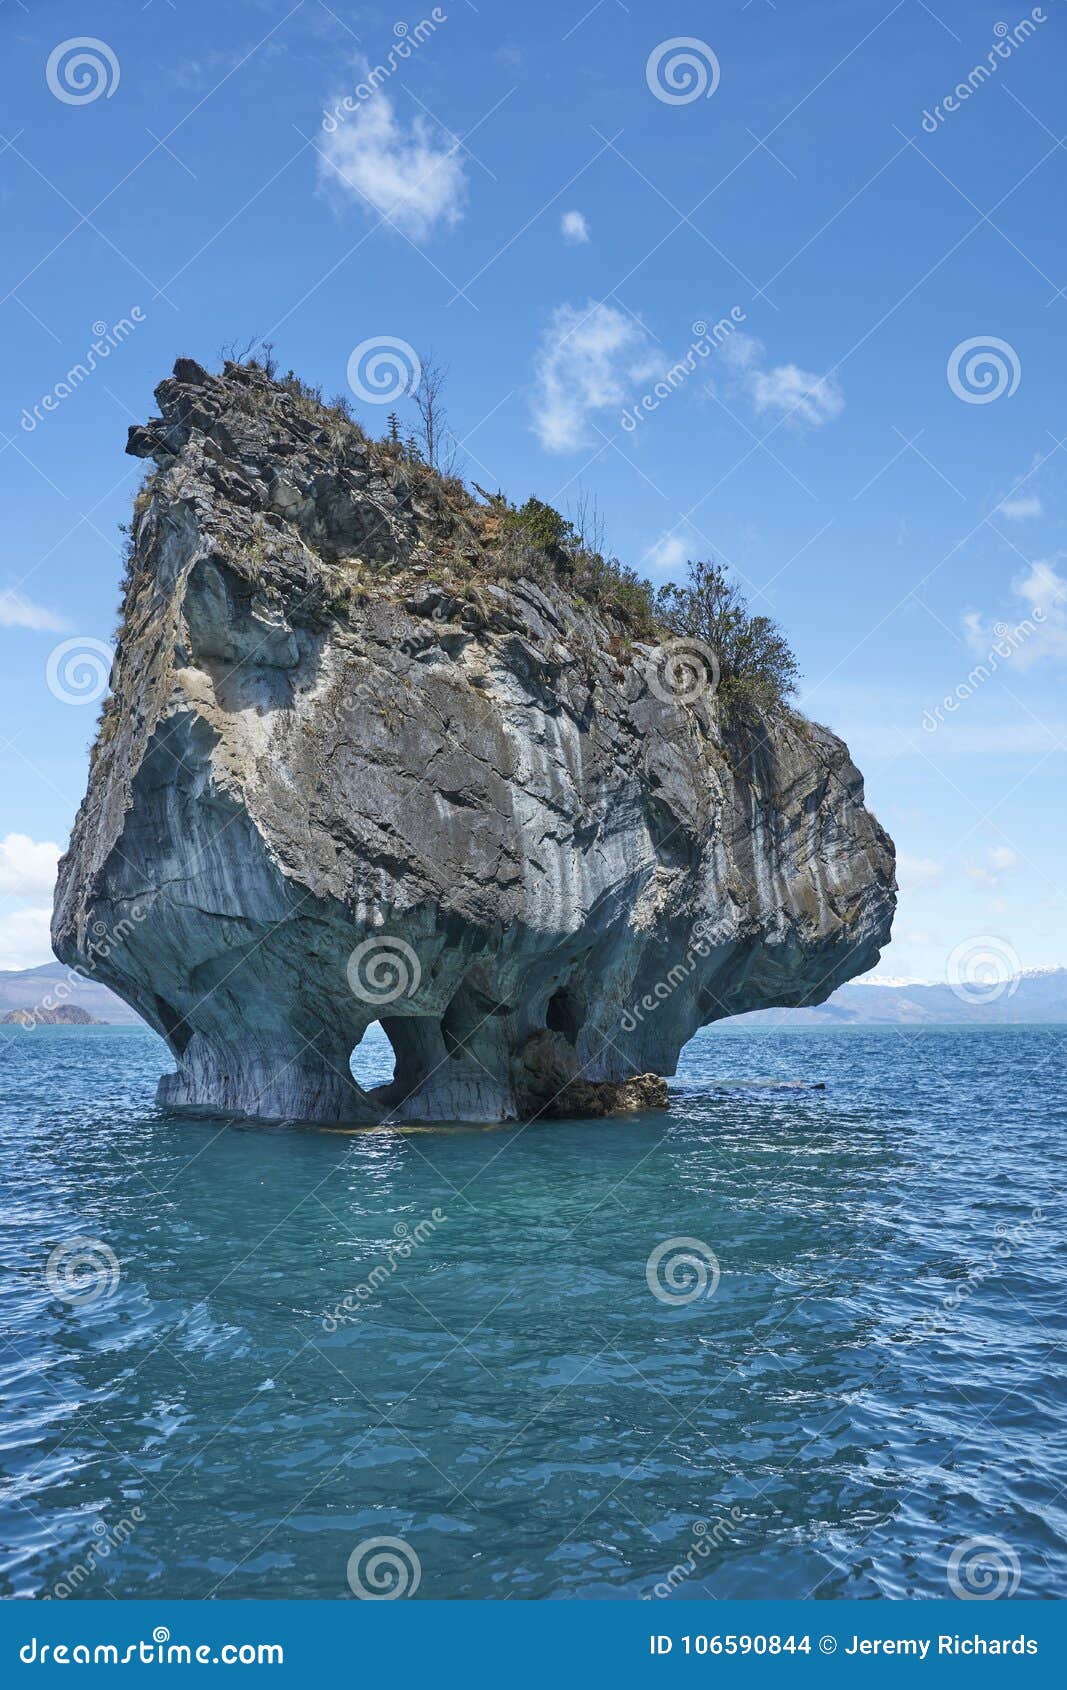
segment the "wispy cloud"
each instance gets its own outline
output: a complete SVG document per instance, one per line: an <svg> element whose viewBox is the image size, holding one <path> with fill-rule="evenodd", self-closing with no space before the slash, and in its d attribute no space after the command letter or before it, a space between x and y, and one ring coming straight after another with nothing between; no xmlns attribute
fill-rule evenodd
<svg viewBox="0 0 1067 1690"><path fill-rule="evenodd" d="M62 631L69 626L61 617L10 589L0 590L0 626L25 628L37 631Z"/></svg>
<svg viewBox="0 0 1067 1690"><path fill-rule="evenodd" d="M561 232L566 243L572 245L587 244L590 238L588 224L582 212L575 210L568 210L561 216Z"/></svg>
<svg viewBox="0 0 1067 1690"><path fill-rule="evenodd" d="M969 878L986 887L996 887L1004 875L1018 866L1019 858L1015 850L1007 846L996 846L988 849L984 862L965 864L965 872Z"/></svg>
<svg viewBox="0 0 1067 1690"><path fill-rule="evenodd" d="M999 511L1011 520L1019 521L1042 515L1044 508L1041 498L1035 494L1010 496L1002 501L998 507Z"/></svg>
<svg viewBox="0 0 1067 1690"><path fill-rule="evenodd" d="M840 415L845 407L845 398L839 384L832 375L821 376L792 363L766 367L766 346L755 338L738 331L720 348L720 357L758 413L776 412L793 425L820 426Z"/></svg>
<svg viewBox="0 0 1067 1690"><path fill-rule="evenodd" d="M943 864L937 860L915 856L903 851L897 855L897 873L900 884L909 890L938 881L943 873Z"/></svg>
<svg viewBox="0 0 1067 1690"><path fill-rule="evenodd" d="M368 212L381 215L414 241L426 241L438 228L452 229L462 218L467 188L464 164L456 144L418 115L408 126L396 118L391 100L381 92L361 103L333 133L325 133L319 149L319 175L326 189L357 199Z"/></svg>
<svg viewBox="0 0 1067 1690"><path fill-rule="evenodd" d="M963 618L967 641L976 653L983 654L1004 640L1005 633L1013 634L1005 660L1025 670L1044 660L1067 660L1067 579L1059 574L1052 559L1034 561L1029 570L1013 580L1013 590L1023 602L1022 621L1010 625L1007 619L991 624L981 612L970 612Z"/></svg>
<svg viewBox="0 0 1067 1690"><path fill-rule="evenodd" d="M566 304L554 310L541 340L535 362L535 384L532 401L534 430L545 449L555 452L573 451L591 443L590 419L598 412L618 409L635 388L658 373L663 363L646 331L632 317L605 303L590 302L582 308Z"/></svg>

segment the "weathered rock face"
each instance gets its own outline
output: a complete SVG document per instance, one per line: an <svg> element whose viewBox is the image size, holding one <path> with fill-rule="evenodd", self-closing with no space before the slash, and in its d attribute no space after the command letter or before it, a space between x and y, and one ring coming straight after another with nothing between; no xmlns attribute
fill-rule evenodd
<svg viewBox="0 0 1067 1690"><path fill-rule="evenodd" d="M316 1120L482 1120L661 1105L681 1047L702 1024L746 1009L820 1002L842 981L872 966L888 937L894 899L892 843L864 807L862 781L840 739L784 710L757 729L728 723L710 694L685 702L659 680L652 648L627 643L623 625L529 579L485 579L486 509L405 464L254 368L228 365L220 377L182 359L156 392L163 417L131 432L129 450L159 465L139 500L120 643L88 788L59 876L52 939L62 961L87 965L164 1035L178 1063L159 1091L162 1103L228 1113ZM350 1077L350 1054L370 1023L381 1020L397 1055L393 1085L366 1095Z"/></svg>

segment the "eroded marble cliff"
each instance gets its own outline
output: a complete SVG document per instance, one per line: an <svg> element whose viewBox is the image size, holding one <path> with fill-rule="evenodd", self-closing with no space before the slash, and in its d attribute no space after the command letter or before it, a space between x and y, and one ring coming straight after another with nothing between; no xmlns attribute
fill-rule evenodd
<svg viewBox="0 0 1067 1690"><path fill-rule="evenodd" d="M655 648L631 638L624 617L541 582L492 571L493 508L367 440L341 418L249 366L228 364L220 377L185 359L156 391L162 417L131 431L129 450L157 464L137 503L118 651L91 772L57 890L52 942L62 961L89 967L164 1035L178 1066L159 1088L163 1104L258 1116L316 1120L490 1120L660 1104L682 1046L704 1023L751 1008L814 1003L874 963L888 935L894 900L892 843L864 806L862 780L839 738L783 709L758 725L732 718L706 690L688 702L657 679ZM366 1095L350 1076L349 1055L371 1022L381 1020L397 1056L393 1085Z"/></svg>

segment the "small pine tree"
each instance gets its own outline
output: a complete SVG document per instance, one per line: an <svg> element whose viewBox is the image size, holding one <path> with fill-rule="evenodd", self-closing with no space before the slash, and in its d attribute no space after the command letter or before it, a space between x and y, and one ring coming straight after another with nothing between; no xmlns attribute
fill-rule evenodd
<svg viewBox="0 0 1067 1690"><path fill-rule="evenodd" d="M401 440L398 415L394 410L388 414L387 423L387 439L390 445L397 447L401 446Z"/></svg>
<svg viewBox="0 0 1067 1690"><path fill-rule="evenodd" d="M413 464L421 464L424 460L423 453L419 442L414 433L409 433L405 445L405 454L407 461Z"/></svg>

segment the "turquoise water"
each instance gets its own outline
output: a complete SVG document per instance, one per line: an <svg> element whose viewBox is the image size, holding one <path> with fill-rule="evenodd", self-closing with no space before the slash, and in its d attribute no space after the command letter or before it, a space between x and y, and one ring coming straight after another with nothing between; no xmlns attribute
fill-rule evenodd
<svg viewBox="0 0 1067 1690"><path fill-rule="evenodd" d="M370 1538L401 1538L423 1598L947 1596L949 1558L974 1536L999 1539L997 1579L1023 1598L1067 1595L1063 1368L1065 1263L1060 1243L1066 1030L703 1033L688 1049L668 1116L499 1128L350 1134L164 1118L150 1102L167 1053L139 1028L5 1030L1 1048L4 1313L0 1591L23 1596L349 1597L349 1556ZM77 1236L95 1240L95 1301L76 1303L52 1250ZM718 1259L664 1283L645 1266L659 1244L693 1239ZM356 1067L388 1068L380 1043Z"/></svg>

